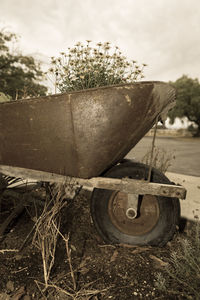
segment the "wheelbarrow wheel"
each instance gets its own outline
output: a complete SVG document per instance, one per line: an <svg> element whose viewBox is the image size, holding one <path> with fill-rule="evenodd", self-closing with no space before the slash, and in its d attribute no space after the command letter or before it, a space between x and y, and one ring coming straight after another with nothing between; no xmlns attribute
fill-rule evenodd
<svg viewBox="0 0 200 300"><path fill-rule="evenodd" d="M180 204L179 199L166 197L147 195L136 195L138 202L138 214L136 218L128 218L126 212L127 194L120 192L101 189L94 189L91 199L91 214L94 225L100 235L106 243L117 244L143 245L160 246L164 246L173 236L179 222L180 212ZM111 169L104 175L105 177L118 178L129 177L129 178L142 180L147 178L148 174L148 166L140 163L131 162L126 162L116 166ZM167 177L157 169L153 168L151 174L151 182L170 184L171 183Z"/></svg>

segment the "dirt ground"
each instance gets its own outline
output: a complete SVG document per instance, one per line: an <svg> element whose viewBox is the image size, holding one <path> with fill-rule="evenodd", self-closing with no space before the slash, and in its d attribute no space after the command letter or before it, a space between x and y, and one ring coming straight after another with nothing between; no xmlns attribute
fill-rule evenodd
<svg viewBox="0 0 200 300"><path fill-rule="evenodd" d="M170 288L163 292L158 288L158 273L165 274L165 270L170 261L170 256L173 251L179 253L180 245L180 238L190 236L193 223L183 219L173 239L164 248L150 247L128 247L124 245L116 246L105 244L96 232L90 216L90 201L91 191L82 191L73 202L66 200L67 206L61 211L61 231L64 236L69 234L69 248L71 252L71 263L70 263L65 241L59 236L56 251L55 259L50 278L48 290L44 291L44 284L43 267L41 253L32 242L34 230L35 221L43 210L44 202L28 202L19 217L7 227L4 237L0 241L0 300L34 300L55 299L104 300L111 299L115 300L138 299L195 299L192 295L182 294L182 285L172 280L170 284ZM200 156L200 139L170 138L158 138L156 142L158 146L175 153L176 158L169 169L170 172L199 176ZM0 226L11 213L19 200L3 196L0 202ZM151 146L152 138L146 137L128 154L129 158L141 159ZM41 195L45 192L40 189L37 195ZM175 295L174 290L180 291Z"/></svg>
<svg viewBox="0 0 200 300"><path fill-rule="evenodd" d="M0 245L0 300L60 299L81 299L104 300L111 299L115 300L138 299L185 299L181 292L181 285L177 287L180 291L178 296L169 291L161 292L157 287L157 273L163 273L169 260L171 251L174 250L179 251L179 238L187 235L188 229L191 224L188 224L183 231L183 227L177 231L173 239L164 248L140 247L134 247L106 245L98 235L91 221L89 200L91 195L90 191L82 191L74 201L69 203L62 211L61 231L63 235L70 233L69 246L71 250L71 270L64 240L59 236L54 265L51 273L50 280L52 287L49 287L46 292L42 292L44 280L41 254L32 243L34 220L39 215L42 210L42 205L36 205L33 203L29 203L19 217L8 228L5 236ZM12 199L2 199L0 215L0 224L4 221L11 211L15 201ZM171 281L171 291L177 283Z"/></svg>

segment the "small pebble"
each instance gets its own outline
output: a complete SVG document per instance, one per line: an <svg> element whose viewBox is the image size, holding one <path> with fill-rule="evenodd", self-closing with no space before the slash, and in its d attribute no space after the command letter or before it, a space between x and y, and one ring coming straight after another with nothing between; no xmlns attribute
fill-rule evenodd
<svg viewBox="0 0 200 300"><path fill-rule="evenodd" d="M11 299L10 296L5 293L0 293L0 300L10 300Z"/></svg>
<svg viewBox="0 0 200 300"><path fill-rule="evenodd" d="M18 254L15 256L15 258L17 261L22 259L22 255Z"/></svg>
<svg viewBox="0 0 200 300"><path fill-rule="evenodd" d="M11 291L12 293L14 290L14 283L12 281L8 281L6 285L7 290Z"/></svg>

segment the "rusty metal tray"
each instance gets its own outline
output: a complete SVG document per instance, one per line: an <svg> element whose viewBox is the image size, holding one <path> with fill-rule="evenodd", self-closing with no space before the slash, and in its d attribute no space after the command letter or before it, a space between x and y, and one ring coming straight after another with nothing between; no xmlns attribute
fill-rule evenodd
<svg viewBox="0 0 200 300"><path fill-rule="evenodd" d="M157 117L165 114L175 101L175 89L164 82L141 82L132 84L118 85L98 88L31 99L15 101L0 104L0 165L5 165L42 171L81 178L89 178L97 176L121 160L151 128L155 122Z"/></svg>

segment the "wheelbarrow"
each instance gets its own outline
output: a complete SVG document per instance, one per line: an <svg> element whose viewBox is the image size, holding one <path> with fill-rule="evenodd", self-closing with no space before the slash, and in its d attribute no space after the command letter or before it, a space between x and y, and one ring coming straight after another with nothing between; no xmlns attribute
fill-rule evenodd
<svg viewBox="0 0 200 300"><path fill-rule="evenodd" d="M23 178L30 178L38 181L63 183L72 182L80 186L92 188L91 205L91 213L94 224L98 232L106 243L140 245L150 245L163 246L172 238L179 221L180 211L179 199L185 199L186 191L184 187L172 184L166 176L154 168L137 162L124 160L126 155L154 125L158 120L165 118L168 111L175 104L175 91L173 87L163 82L139 82L141 83L125 84L91 89L42 97L9 102L0 104L0 172L6 175Z"/></svg>

